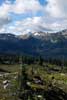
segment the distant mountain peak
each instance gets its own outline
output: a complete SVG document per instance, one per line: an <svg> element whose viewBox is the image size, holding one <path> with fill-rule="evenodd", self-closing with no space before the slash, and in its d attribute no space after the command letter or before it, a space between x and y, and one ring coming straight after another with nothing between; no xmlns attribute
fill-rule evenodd
<svg viewBox="0 0 67 100"><path fill-rule="evenodd" d="M60 57L61 59L61 55L64 55L64 57L67 57L67 39L66 35L67 36L66 33L67 35L67 30L62 31L64 30L54 33L49 33L51 34L44 32L36 32L19 35L14 35L10 33L6 33L0 34L0 53L5 53L9 54L8 53L12 54L16 53L14 54L26 54L35 56L39 56L40 54L45 57L58 57L56 58ZM65 35L63 35L64 33Z"/></svg>

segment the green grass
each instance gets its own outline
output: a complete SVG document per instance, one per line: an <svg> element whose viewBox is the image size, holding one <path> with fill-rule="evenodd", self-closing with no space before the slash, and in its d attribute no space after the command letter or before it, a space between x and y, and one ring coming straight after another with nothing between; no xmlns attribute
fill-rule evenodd
<svg viewBox="0 0 67 100"><path fill-rule="evenodd" d="M48 86L51 82L54 86L55 85L60 88L62 88L66 93L67 91L67 73L65 73L61 72L61 69L59 67L60 71L60 72L58 72L48 73L48 72L44 66L42 66L35 64L34 65L33 64L29 65L25 65L26 67L26 71L28 75L31 79L34 77L31 72L33 66L34 74L35 75L39 75L46 84L47 85L41 86L43 85L39 85L32 83L31 82L31 87L35 89L37 88L41 88L46 90L47 88L48 90ZM19 80L14 78L14 77L18 77L18 73L22 72L21 71L21 69L20 65L5 65L1 64L0 67L0 69L2 69L10 72L9 75L8 75L5 77L0 77L0 100L20 100L17 98L17 94L16 96L12 96L8 93L13 93L17 91L19 85L18 81ZM12 86L9 91L9 89L4 90L3 85L4 84L2 84L4 80L10 80L10 81L12 85ZM58 67L55 65L48 64L49 69L52 68ZM52 77L54 77L54 80L52 80Z"/></svg>
<svg viewBox="0 0 67 100"><path fill-rule="evenodd" d="M0 65L0 69L1 69L11 72L16 72L20 70L20 68L19 64L15 65L17 64L13 65L7 65L2 64Z"/></svg>
<svg viewBox="0 0 67 100"><path fill-rule="evenodd" d="M6 70L6 72L11 72L9 74L5 76L5 72L3 73L3 77L0 76L0 100L18 100L18 98L15 99L15 96L12 96L11 94L16 92L18 87L18 83L17 79L14 79L14 77L18 77L18 73L20 70L20 66L18 65L2 65L1 63L0 68L1 69ZM11 85L10 89L6 88L8 89L4 89L3 86L3 81L5 80L9 80L12 86Z"/></svg>

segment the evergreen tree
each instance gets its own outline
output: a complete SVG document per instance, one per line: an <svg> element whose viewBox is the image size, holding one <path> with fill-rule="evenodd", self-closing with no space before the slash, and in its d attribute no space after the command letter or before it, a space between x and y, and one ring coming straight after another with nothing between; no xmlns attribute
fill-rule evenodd
<svg viewBox="0 0 67 100"><path fill-rule="evenodd" d="M39 60L39 65L41 65L42 67L43 63L43 59L40 55Z"/></svg>

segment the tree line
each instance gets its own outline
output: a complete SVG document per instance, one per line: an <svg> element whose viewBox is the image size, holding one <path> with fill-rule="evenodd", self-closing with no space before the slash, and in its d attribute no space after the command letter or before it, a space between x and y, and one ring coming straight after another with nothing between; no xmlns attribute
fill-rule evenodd
<svg viewBox="0 0 67 100"><path fill-rule="evenodd" d="M49 58L47 59L40 56L38 57L27 56L23 55L22 57L21 55L23 64L36 64L34 63L41 65L43 65L45 63L56 64L54 65L63 66L61 65L67 66L67 60L63 59L62 61L61 59ZM20 62L20 56L18 55L1 55L0 58L0 64L19 64Z"/></svg>

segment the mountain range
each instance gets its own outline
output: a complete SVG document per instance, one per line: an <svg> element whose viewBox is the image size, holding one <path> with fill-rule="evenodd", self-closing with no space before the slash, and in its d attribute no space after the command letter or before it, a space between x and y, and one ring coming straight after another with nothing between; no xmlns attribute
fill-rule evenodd
<svg viewBox="0 0 67 100"><path fill-rule="evenodd" d="M45 58L49 58L48 57L61 59L63 56L66 60L67 58L67 29L57 32L53 33L40 32L36 32L32 33L31 32L19 35L15 35L10 33L0 33L0 54L20 54L36 56L41 56Z"/></svg>

